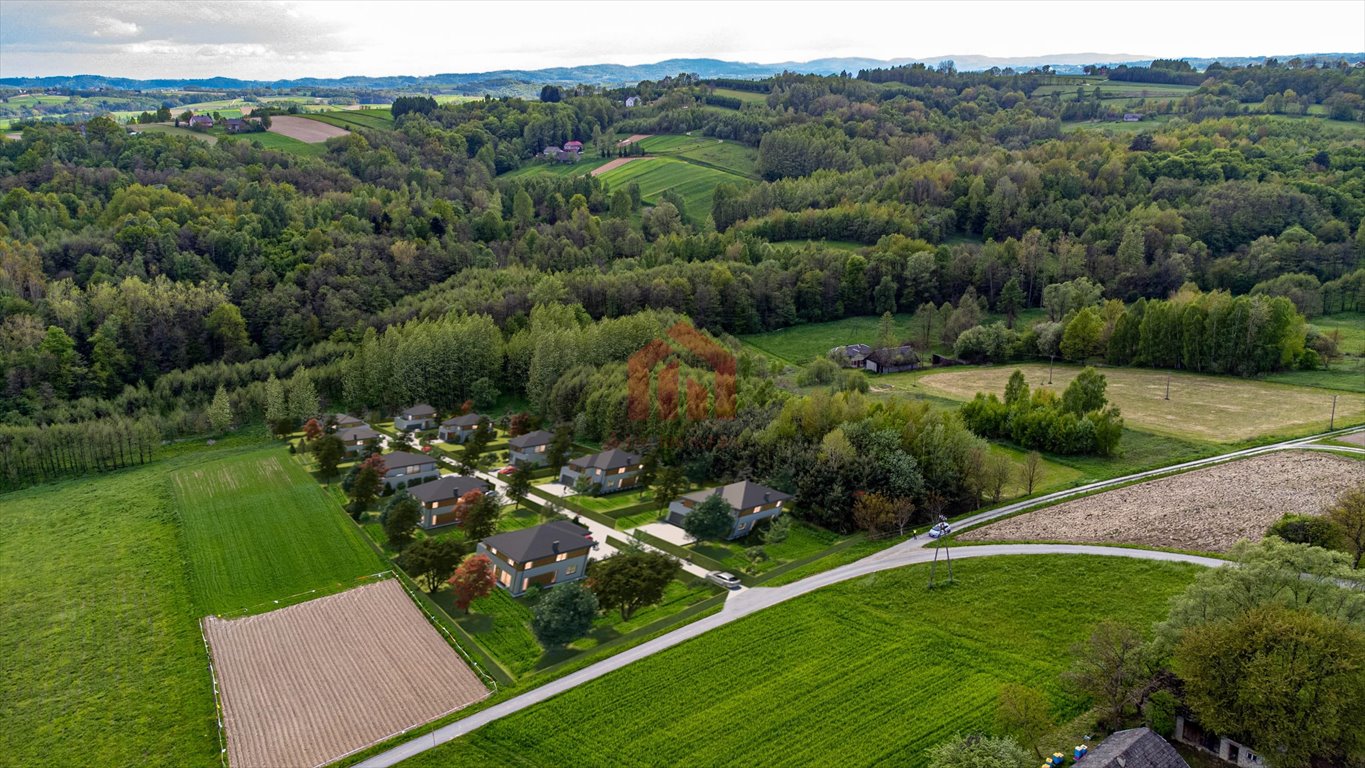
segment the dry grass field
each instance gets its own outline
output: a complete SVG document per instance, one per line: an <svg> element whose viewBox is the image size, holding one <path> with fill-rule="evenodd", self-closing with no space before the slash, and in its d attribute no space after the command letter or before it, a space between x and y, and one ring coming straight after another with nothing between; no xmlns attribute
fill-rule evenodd
<svg viewBox="0 0 1365 768"><path fill-rule="evenodd" d="M1337 397L1336 427L1365 422L1365 395L1278 384L1238 378L1180 373L1170 374L1170 400L1164 399L1168 372L1152 369L1104 368L1110 401L1119 406L1129 428L1216 443L1232 443L1262 437L1306 434L1327 429L1334 393ZM1048 367L1042 363L976 368L964 368L920 376L897 374L878 378L877 383L967 401L980 391L1001 395L1013 370L1022 370L1032 388L1047 387ZM1054 371L1052 388L1060 394L1081 368L1058 365Z"/></svg>
<svg viewBox="0 0 1365 768"><path fill-rule="evenodd" d="M960 535L963 541L1006 541L1031 540L1137 544L1222 553L1242 538L1261 539L1269 525L1286 513L1318 514L1344 491L1365 482L1365 462L1321 452L1280 451L1129 486L1015 516Z"/></svg>
<svg viewBox="0 0 1365 768"><path fill-rule="evenodd" d="M264 614L231 620L208 617L203 622L220 686L230 767L243 768L311 767L326 764L404 730L477 702L490 692L413 603L397 580L392 579Z"/></svg>
<svg viewBox="0 0 1365 768"><path fill-rule="evenodd" d="M277 133L307 143L321 143L328 139L346 135L348 131L342 128L318 121L302 117L286 116L274 116L271 122L270 132Z"/></svg>

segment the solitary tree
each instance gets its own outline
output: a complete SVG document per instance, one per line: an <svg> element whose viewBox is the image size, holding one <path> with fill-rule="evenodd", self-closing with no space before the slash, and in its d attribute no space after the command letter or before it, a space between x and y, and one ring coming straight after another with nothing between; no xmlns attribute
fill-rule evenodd
<svg viewBox="0 0 1365 768"><path fill-rule="evenodd" d="M719 494L712 494L690 511L683 519L681 527L695 540L717 540L725 538L732 532L734 524L733 509Z"/></svg>
<svg viewBox="0 0 1365 768"><path fill-rule="evenodd" d="M984 488L994 503L998 503L1002 497L1004 489L1007 484L1012 473L1012 465L1006 456L995 453L988 453L984 460L983 471Z"/></svg>
<svg viewBox="0 0 1365 768"><path fill-rule="evenodd" d="M1328 511L1327 518L1337 530L1340 538L1345 544L1349 553L1353 555L1353 568L1360 569L1362 558L1365 553L1365 485L1344 493Z"/></svg>
<svg viewBox="0 0 1365 768"><path fill-rule="evenodd" d="M591 563L588 573L588 585L596 596L600 608L604 610L618 610L623 621L629 620L635 611L642 607L660 602L668 585L677 574L680 566L674 558L664 554L640 550L636 551L627 550Z"/></svg>
<svg viewBox="0 0 1365 768"><path fill-rule="evenodd" d="M474 601L490 594L495 587L495 569L488 557L481 554L475 554L468 557L462 562L448 581L454 594L456 607L467 614L470 606Z"/></svg>
<svg viewBox="0 0 1365 768"><path fill-rule="evenodd" d="M506 483L506 496L517 504L515 509L519 510L522 502L527 496L531 487L531 471L525 468L517 467L508 475Z"/></svg>
<svg viewBox="0 0 1365 768"><path fill-rule="evenodd" d="M584 635L591 627L598 608L598 602L594 594L579 581L572 581L555 587L539 599L533 610L531 629L542 645L546 647L556 647L564 645Z"/></svg>
<svg viewBox="0 0 1365 768"><path fill-rule="evenodd" d="M206 413L212 430L216 433L223 433L233 424L233 411L224 387L220 384Z"/></svg>
<svg viewBox="0 0 1365 768"><path fill-rule="evenodd" d="M421 518L421 510L419 502L408 493L404 492L391 499L384 512L382 522L387 541L392 545L401 549L410 542Z"/></svg>
<svg viewBox="0 0 1365 768"><path fill-rule="evenodd" d="M1093 699L1101 711L1104 725L1115 730L1122 726L1126 717L1135 710L1152 678L1141 633L1133 627L1113 621L1105 621L1098 625L1087 640L1071 648L1074 658L1072 667L1063 677L1076 691Z"/></svg>
<svg viewBox="0 0 1365 768"><path fill-rule="evenodd" d="M447 580L466 552L465 545L454 537L448 536L440 536L420 540L412 543L397 557L397 564L415 578L425 582L428 593L434 593L439 587L441 583Z"/></svg>
<svg viewBox="0 0 1365 768"><path fill-rule="evenodd" d="M1040 746L1041 739L1054 725L1048 702L1041 692L1031 687L1010 683L1002 686L998 694L997 711L997 720L1001 730L1025 746L1031 748L1039 759L1043 758Z"/></svg>
<svg viewBox="0 0 1365 768"><path fill-rule="evenodd" d="M345 449L341 439L332 434L326 434L317 439L313 446L313 452L318 464L321 476L325 479L334 478L339 463L344 456Z"/></svg>
<svg viewBox="0 0 1365 768"><path fill-rule="evenodd" d="M1031 495L1042 471L1042 457L1038 451L1030 451L1024 458L1019 471L1021 484L1026 488L1025 495Z"/></svg>

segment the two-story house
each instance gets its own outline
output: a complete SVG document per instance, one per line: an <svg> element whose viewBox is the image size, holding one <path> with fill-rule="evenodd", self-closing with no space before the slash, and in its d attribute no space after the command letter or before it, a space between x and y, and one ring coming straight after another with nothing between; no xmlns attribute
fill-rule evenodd
<svg viewBox="0 0 1365 768"><path fill-rule="evenodd" d="M494 566L496 582L514 596L520 596L533 586L549 586L585 577L590 552L595 545L587 528L566 520L555 520L541 525L488 537L477 544L477 552L488 557Z"/></svg>
<svg viewBox="0 0 1365 768"><path fill-rule="evenodd" d="M396 489L408 487L439 477L436 459L427 455L399 451L384 455L383 459L386 467L384 478L385 485L390 489Z"/></svg>
<svg viewBox="0 0 1365 768"><path fill-rule="evenodd" d="M643 466L640 455L616 449L611 449L595 454L591 454L573 459L560 470L559 482L566 486L575 487L580 478L585 478L596 486L596 493L610 493L634 487L639 484L639 475Z"/></svg>
<svg viewBox="0 0 1365 768"><path fill-rule="evenodd" d="M368 426L364 420L345 413L336 413L327 417L327 422L333 426L337 431L363 425Z"/></svg>
<svg viewBox="0 0 1365 768"><path fill-rule="evenodd" d="M555 435L545 430L538 430L514 437L508 440L510 463L516 466L543 466L548 462L547 450Z"/></svg>
<svg viewBox="0 0 1365 768"><path fill-rule="evenodd" d="M420 525L424 530L462 522L455 509L457 503L462 496L475 490L487 493L492 489L488 482L477 477L449 474L432 481L408 488L408 492L420 503L422 511Z"/></svg>
<svg viewBox="0 0 1365 768"><path fill-rule="evenodd" d="M478 426L486 417L476 413L469 413L460 416L456 416L441 423L438 429L438 439L448 443L463 443L474 433Z"/></svg>
<svg viewBox="0 0 1365 768"><path fill-rule="evenodd" d="M380 433L373 429L368 424L360 423L359 425L341 429L335 434L342 442L347 456L355 457L367 455L371 450L373 446L377 445L381 437Z"/></svg>
<svg viewBox="0 0 1365 768"><path fill-rule="evenodd" d="M687 494L670 503L667 521L680 527L683 520L693 509L712 496L720 496L729 506L735 522L728 538L733 539L746 535L754 529L755 525L763 520L776 517L781 514L783 505L792 496L750 481L741 481L721 487L702 490Z"/></svg>
<svg viewBox="0 0 1365 768"><path fill-rule="evenodd" d="M432 406L425 404L417 404L401 410L399 414L394 417L394 429L400 431L423 430L432 428L436 426L436 411Z"/></svg>

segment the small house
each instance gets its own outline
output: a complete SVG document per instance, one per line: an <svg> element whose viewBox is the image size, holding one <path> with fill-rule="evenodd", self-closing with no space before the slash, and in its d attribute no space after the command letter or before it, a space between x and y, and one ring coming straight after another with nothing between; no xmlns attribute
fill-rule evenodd
<svg viewBox="0 0 1365 768"><path fill-rule="evenodd" d="M727 503L735 520L729 538L733 539L749 534L758 522L771 518L775 518L781 514L783 503L792 496L750 481L740 481L722 487L702 490L684 495L670 504L667 522L681 526L684 519L692 510L712 496L719 496Z"/></svg>
<svg viewBox="0 0 1365 768"><path fill-rule="evenodd" d="M638 106L640 100L638 96L629 96L624 101L624 106L628 108L632 108Z"/></svg>
<svg viewBox="0 0 1365 768"><path fill-rule="evenodd" d="M572 140L567 142L563 145L563 149L570 152L581 153L584 145L581 141Z"/></svg>
<svg viewBox="0 0 1365 768"><path fill-rule="evenodd" d="M863 368L865 360L874 350L867 344L851 344L845 346L835 347L829 352L829 357L845 367Z"/></svg>
<svg viewBox="0 0 1365 768"><path fill-rule="evenodd" d="M1176 720L1175 739L1205 752L1212 754L1221 760L1239 768L1261 768L1265 765L1264 758L1247 746L1232 739L1222 736L1183 716L1178 715Z"/></svg>
<svg viewBox="0 0 1365 768"><path fill-rule="evenodd" d="M469 413L448 419L440 424L438 430L438 440L450 443L463 443L475 432L479 425L486 417L476 413Z"/></svg>
<svg viewBox="0 0 1365 768"><path fill-rule="evenodd" d="M211 116L207 115L194 115L190 117L188 124L190 128L198 128L207 129L214 127L214 122Z"/></svg>
<svg viewBox="0 0 1365 768"><path fill-rule="evenodd" d="M1115 732L1094 749L1089 751L1081 761L1087 768L1189 768L1188 764L1166 740L1148 728L1142 727Z"/></svg>
<svg viewBox="0 0 1365 768"><path fill-rule="evenodd" d="M1122 118L1123 122L1138 122L1143 119L1143 115L1139 113L1125 113Z"/></svg>
<svg viewBox="0 0 1365 768"><path fill-rule="evenodd" d="M345 413L337 413L327 417L327 422L334 426L337 431L363 425L367 425L363 420Z"/></svg>
<svg viewBox="0 0 1365 768"><path fill-rule="evenodd" d="M548 461L547 451L554 435L546 430L538 430L514 437L508 440L511 465L520 466L525 465L536 466L544 466Z"/></svg>
<svg viewBox="0 0 1365 768"><path fill-rule="evenodd" d="M867 355L863 362L864 369L876 373L890 373L918 369L920 362L920 357L911 345L902 346L878 349Z"/></svg>
<svg viewBox="0 0 1365 768"><path fill-rule="evenodd" d="M641 456L617 449L610 449L599 453L591 454L574 459L561 468L559 482L566 486L575 487L580 478L586 478L597 488L596 492L602 494L620 491L639 485L639 474L643 467Z"/></svg>
<svg viewBox="0 0 1365 768"><path fill-rule="evenodd" d="M340 429L336 433L342 442L346 455L354 457L367 455L374 446L378 444L381 437L380 433L365 424L361 423L357 426Z"/></svg>
<svg viewBox="0 0 1365 768"><path fill-rule="evenodd" d="M555 146L547 146L541 153L543 156L549 159L555 159L560 152L563 151L562 148Z"/></svg>
<svg viewBox="0 0 1365 768"><path fill-rule="evenodd" d="M386 486L392 490L410 487L439 477L436 459L430 456L399 451L384 455L386 470L383 478Z"/></svg>
<svg viewBox="0 0 1365 768"><path fill-rule="evenodd" d="M424 430L436 427L436 411L432 406L425 404L417 404L404 409L394 417L394 429L401 431Z"/></svg>
<svg viewBox="0 0 1365 768"><path fill-rule="evenodd" d="M520 596L533 586L549 586L583 578L586 573L589 555L594 545L589 529L566 520L555 520L537 526L500 534L485 539L477 544L477 552L488 557L495 569L495 579L500 586L514 596Z"/></svg>
<svg viewBox="0 0 1365 768"><path fill-rule="evenodd" d="M253 129L252 124L245 120L240 118L229 118L224 121L224 127L227 133L232 134L248 132Z"/></svg>
<svg viewBox="0 0 1365 768"><path fill-rule="evenodd" d="M408 488L408 492L421 504L422 514L419 524L424 530L462 522L455 512L456 504L463 495L476 490L487 493L492 489L488 482L477 477L456 475L451 474Z"/></svg>

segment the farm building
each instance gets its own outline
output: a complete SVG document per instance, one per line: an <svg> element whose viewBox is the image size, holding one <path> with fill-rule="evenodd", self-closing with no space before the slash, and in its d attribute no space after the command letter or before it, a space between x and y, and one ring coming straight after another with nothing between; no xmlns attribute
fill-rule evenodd
<svg viewBox="0 0 1365 768"><path fill-rule="evenodd" d="M756 524L765 519L775 518L781 514L783 502L790 499L789 495L750 481L741 481L721 487L702 490L687 494L670 503L667 522L681 526L683 520L692 510L713 495L721 497L729 506L735 521L729 538L733 539L750 533Z"/></svg>
<svg viewBox="0 0 1365 768"><path fill-rule="evenodd" d="M514 596L519 596L532 586L547 586L584 578L589 555L594 545L589 529L566 520L555 520L533 527L496 535L483 540L477 546L478 553L486 555L494 565L497 583Z"/></svg>
<svg viewBox="0 0 1365 768"><path fill-rule="evenodd" d="M1173 747L1159 735L1144 726L1117 732L1111 735L1095 749L1090 752L1081 760L1087 768L1190 768Z"/></svg>
<svg viewBox="0 0 1365 768"><path fill-rule="evenodd" d="M1125 122L1138 122L1143 119L1143 115L1139 113L1124 113L1122 120Z"/></svg>
<svg viewBox="0 0 1365 768"><path fill-rule="evenodd" d="M1263 758L1245 745L1217 734L1182 716L1177 716L1175 734L1177 740L1209 753L1230 764L1242 768L1260 768L1265 765Z"/></svg>
<svg viewBox="0 0 1365 768"><path fill-rule="evenodd" d="M422 430L431 428L435 426L436 411L432 406L425 404L417 404L404 409L394 417L394 429L401 431Z"/></svg>
<svg viewBox="0 0 1365 768"><path fill-rule="evenodd" d="M640 455L616 449L611 449L601 452L580 457L572 460L561 469L559 483L573 488L581 478L587 478L596 488L596 493L610 493L634 487L639 484L639 474L643 467Z"/></svg>
<svg viewBox="0 0 1365 768"><path fill-rule="evenodd" d="M384 480L386 486L390 489L397 489L407 487L439 477L436 459L430 456L399 451L388 454L383 457L386 469Z"/></svg>
<svg viewBox="0 0 1365 768"><path fill-rule="evenodd" d="M508 442L509 447L510 463L516 466L528 465L537 466L544 466L548 460L547 453L548 447L553 438L553 434L543 430L539 430L511 438Z"/></svg>
<svg viewBox="0 0 1365 768"><path fill-rule="evenodd" d="M899 347L878 349L867 355L863 363L864 369L875 373L890 373L917 369L920 365L920 357L911 345L904 345Z"/></svg>
<svg viewBox="0 0 1365 768"><path fill-rule="evenodd" d="M486 417L476 413L468 413L448 419L440 424L438 430L438 439L450 443L463 443L472 435L479 425Z"/></svg>
<svg viewBox="0 0 1365 768"><path fill-rule="evenodd" d="M862 368L866 359L874 350L867 344L851 344L833 348L829 353L829 357L842 365L846 367Z"/></svg>
<svg viewBox="0 0 1365 768"><path fill-rule="evenodd" d="M188 124L190 128L201 128L205 129L213 127L214 123L213 119L208 115L194 115L190 117Z"/></svg>
<svg viewBox="0 0 1365 768"><path fill-rule="evenodd" d="M341 440L348 456L358 456L366 454L380 440L381 434L364 423L340 430L336 433Z"/></svg>
<svg viewBox="0 0 1365 768"><path fill-rule="evenodd" d="M477 477L456 475L445 475L435 480L407 488L408 493L418 500L422 509L420 524L424 529L459 523L460 520L455 511L456 504L463 495L475 490L486 493L492 489L489 483Z"/></svg>

